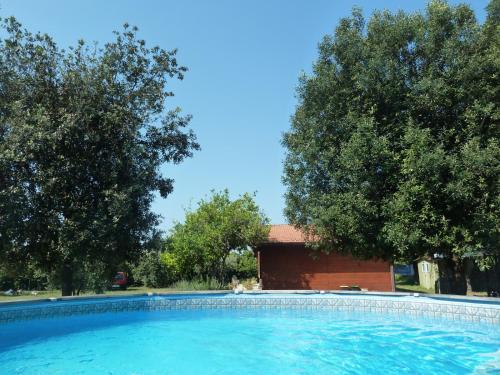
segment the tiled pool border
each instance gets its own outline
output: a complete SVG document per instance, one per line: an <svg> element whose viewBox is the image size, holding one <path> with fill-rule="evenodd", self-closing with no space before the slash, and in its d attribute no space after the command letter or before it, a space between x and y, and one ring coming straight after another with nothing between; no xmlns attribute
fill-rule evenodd
<svg viewBox="0 0 500 375"><path fill-rule="evenodd" d="M77 315L132 311L162 311L188 309L295 309L345 311L375 313L386 313L460 321L493 324L500 324L500 304L496 303L476 301L472 302L457 301L452 298L435 300L427 297L415 297L404 295L389 294L385 296L380 294L371 295L359 294L316 294L312 293L296 294L272 294L264 293L239 295L231 293L221 294L220 292L211 294L182 294L129 296L121 297L69 299L28 303L0 303L0 324L26 320L41 319Z"/></svg>

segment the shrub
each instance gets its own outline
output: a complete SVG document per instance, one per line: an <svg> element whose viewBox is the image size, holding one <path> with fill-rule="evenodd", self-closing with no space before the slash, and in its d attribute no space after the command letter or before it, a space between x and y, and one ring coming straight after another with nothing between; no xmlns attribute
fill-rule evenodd
<svg viewBox="0 0 500 375"><path fill-rule="evenodd" d="M228 289L228 286L222 286L216 278L212 278L205 280L200 279L188 280L181 280L176 282L172 284L169 288L176 290L182 291L205 290L219 290Z"/></svg>
<svg viewBox="0 0 500 375"><path fill-rule="evenodd" d="M246 279L253 278L257 278L257 262L255 256L251 250L247 250L240 252L231 252L226 261L227 275L226 279L230 280L234 276L241 280Z"/></svg>
<svg viewBox="0 0 500 375"><path fill-rule="evenodd" d="M182 277L188 279L199 277L205 278L216 277L220 284L226 283L231 276L227 267L228 256L234 257L235 251L247 254L249 248L266 239L269 231L268 220L256 204L253 195L246 193L233 201L227 189L220 192L213 191L209 198L200 201L196 210L186 212L184 223L175 225L170 235L169 245L182 261ZM241 265L237 261L236 270ZM244 255L249 259L252 259L248 255Z"/></svg>
<svg viewBox="0 0 500 375"><path fill-rule="evenodd" d="M138 282L148 287L165 287L174 280L173 275L169 273L169 267L164 263L161 253L154 251L150 251L144 253L140 258L138 264L133 269L134 278Z"/></svg>
<svg viewBox="0 0 500 375"><path fill-rule="evenodd" d="M72 295L79 295L84 292L92 292L96 294L103 294L106 290L111 288L113 272L112 267L100 260L96 260L94 261L87 261L80 263L76 266L74 266L72 276L72 284L73 286ZM51 276L50 283L54 289L61 288L61 275L56 272Z"/></svg>
<svg viewBox="0 0 500 375"><path fill-rule="evenodd" d="M181 268L180 261L178 257L175 253L171 252L164 252L160 254L160 259L163 264L171 282L177 280L181 272Z"/></svg>
<svg viewBox="0 0 500 375"><path fill-rule="evenodd" d="M0 290L16 289L31 290L41 290L46 289L49 282L50 275L48 273L44 272L32 262L25 262L27 263L13 264L6 263L0 266Z"/></svg>
<svg viewBox="0 0 500 375"><path fill-rule="evenodd" d="M251 277L250 279L243 280L243 282L241 283L246 290L253 290L253 287L256 283L257 285L257 280L255 277Z"/></svg>

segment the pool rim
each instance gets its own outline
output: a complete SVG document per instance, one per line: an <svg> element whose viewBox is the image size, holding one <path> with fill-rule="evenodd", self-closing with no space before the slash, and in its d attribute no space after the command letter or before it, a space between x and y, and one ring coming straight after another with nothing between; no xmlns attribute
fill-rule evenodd
<svg viewBox="0 0 500 375"><path fill-rule="evenodd" d="M71 301L108 300L114 299L117 300L141 297L153 297L158 296L162 297L175 296L195 296L238 295L328 295L351 296L366 296L386 298L387 297L409 297L422 298L439 301L460 302L470 304L478 304L491 305L500 307L500 298L490 297L482 297L458 295L446 294L424 294L416 292L412 293L408 292L389 292L367 291L324 290L257 290L236 292L229 290L203 290L201 291L182 291L160 292L147 292L128 294L120 294L116 295L108 294L102 294L75 296L67 296L43 298L19 299L12 301L0 301L0 312L4 306L21 305L34 305L42 303Z"/></svg>

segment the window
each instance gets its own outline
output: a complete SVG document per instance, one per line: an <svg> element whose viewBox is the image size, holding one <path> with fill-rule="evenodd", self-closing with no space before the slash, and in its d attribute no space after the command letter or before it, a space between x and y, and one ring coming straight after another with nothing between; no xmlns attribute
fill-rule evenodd
<svg viewBox="0 0 500 375"><path fill-rule="evenodd" d="M423 262L422 265L422 271L425 273L429 273L430 271L429 263L427 262Z"/></svg>

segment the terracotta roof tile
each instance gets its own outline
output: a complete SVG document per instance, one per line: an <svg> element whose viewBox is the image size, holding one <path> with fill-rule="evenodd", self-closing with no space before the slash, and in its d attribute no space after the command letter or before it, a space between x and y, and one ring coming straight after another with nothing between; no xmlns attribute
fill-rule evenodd
<svg viewBox="0 0 500 375"><path fill-rule="evenodd" d="M270 234L269 232L268 242L285 243L305 243L305 236L303 232L295 228L294 226L285 224L279 225L271 225Z"/></svg>

